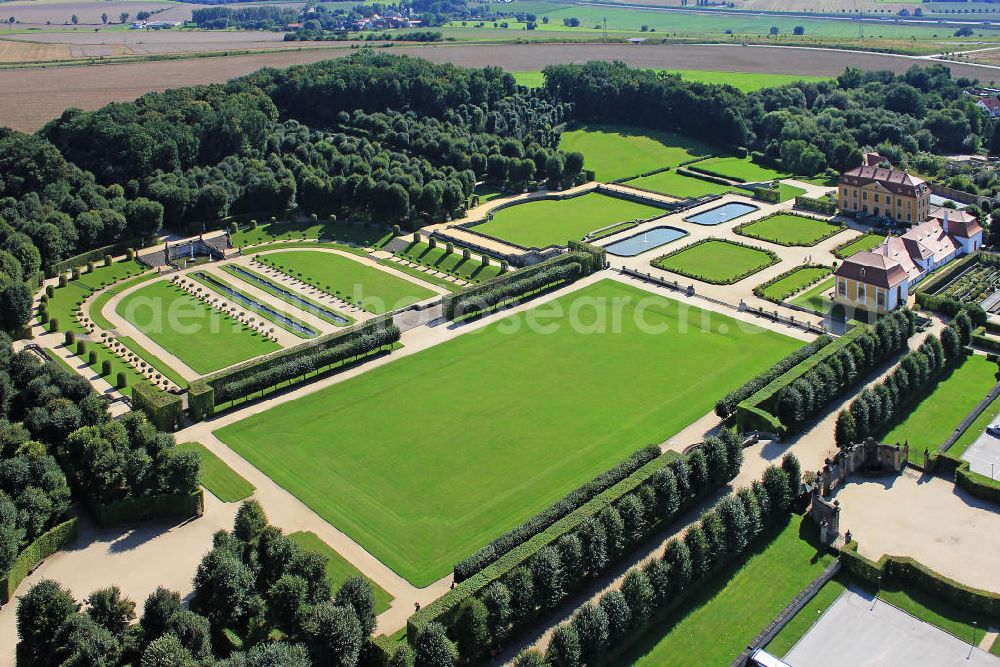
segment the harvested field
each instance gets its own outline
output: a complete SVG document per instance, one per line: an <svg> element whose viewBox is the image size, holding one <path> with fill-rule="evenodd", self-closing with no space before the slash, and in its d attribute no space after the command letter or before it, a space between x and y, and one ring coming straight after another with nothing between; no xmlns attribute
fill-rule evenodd
<svg viewBox="0 0 1000 667"><path fill-rule="evenodd" d="M102 25L101 14L106 13L113 25L119 23L119 15L123 12L128 12L133 17L140 11L159 12L154 15L155 20L176 21L190 20L193 5L171 2L112 0L99 0L68 2L47 2L43 0L17 0L3 3L4 18L14 17L20 27L33 26L43 26L49 29L57 28L64 25L72 28L70 20L73 15L78 16L80 26Z"/></svg>
<svg viewBox="0 0 1000 667"><path fill-rule="evenodd" d="M0 41L0 63L42 62L66 59L70 57L70 47L59 44L37 44L6 41Z"/></svg>
<svg viewBox="0 0 1000 667"><path fill-rule="evenodd" d="M392 53L421 56L435 62L448 62L471 67L498 65L512 71L535 71L549 64L595 60L620 60L640 67L776 73L825 76L840 74L848 64L868 69L888 69L902 74L914 64L929 65L934 61L903 56L856 52L768 47L709 45L652 45L551 44L513 45L464 45L393 47ZM167 61L0 71L0 87L6 94L0 97L0 124L32 132L71 105L92 110L113 101L128 101L148 92L181 86L225 81L266 66L282 67L321 60L350 52L348 45L274 53ZM970 65L948 63L953 75L989 80L998 78L996 70Z"/></svg>

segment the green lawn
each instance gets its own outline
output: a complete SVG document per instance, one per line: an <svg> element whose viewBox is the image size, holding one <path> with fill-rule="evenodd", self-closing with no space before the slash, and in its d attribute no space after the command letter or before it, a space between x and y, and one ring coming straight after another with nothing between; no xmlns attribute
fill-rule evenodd
<svg viewBox="0 0 1000 667"><path fill-rule="evenodd" d="M247 311L254 313L264 320L303 339L315 338L319 334L319 330L308 325L285 310L279 310L277 306L264 305L252 295L224 280L218 275L198 271L187 274L189 278L234 304ZM239 299L236 295L240 296L244 300Z"/></svg>
<svg viewBox="0 0 1000 667"><path fill-rule="evenodd" d="M327 305L323 305L302 294L295 295L306 303L304 304L290 297L284 293L285 288L266 276L245 266L241 266L238 268L254 276L265 284L253 281L248 277L239 273L232 264L225 264L221 268L238 280L254 286L270 294L296 308L337 326L347 326L354 323L354 318ZM336 318L328 313L333 313L341 319Z"/></svg>
<svg viewBox="0 0 1000 667"><path fill-rule="evenodd" d="M742 235L787 246L811 246L842 231L846 227L842 224L793 214L781 213L739 227L735 230Z"/></svg>
<svg viewBox="0 0 1000 667"><path fill-rule="evenodd" d="M363 576L361 572L312 532L306 531L300 531L287 535L290 539L297 543L305 550L317 553L326 558L326 574L331 583L331 588L334 595L347 579L353 576ZM376 613L380 614L389 609L394 598L377 584L369 579L375 596Z"/></svg>
<svg viewBox="0 0 1000 667"><path fill-rule="evenodd" d="M779 261L763 250L742 246L725 240L709 239L704 242L697 243L653 261L653 266L712 284L729 284L761 270Z"/></svg>
<svg viewBox="0 0 1000 667"><path fill-rule="evenodd" d="M914 587L904 588L897 581L890 579L879 589L879 599L884 601L925 622L966 641L970 641L974 628L980 640L983 635L984 628L996 626L996 619L971 613ZM802 638L821 616L839 597L847 587L863 589L872 594L876 592L875 586L843 571L822 587L817 594L775 637L765 648L773 655L783 657ZM974 620L978 625L972 626Z"/></svg>
<svg viewBox="0 0 1000 667"><path fill-rule="evenodd" d="M822 277L829 275L833 269L829 267L800 267L762 290L764 298L776 301L784 300L788 296L797 292Z"/></svg>
<svg viewBox="0 0 1000 667"><path fill-rule="evenodd" d="M653 625L617 664L657 667L701 665L728 665L758 633L765 628L782 609L831 562L833 556L819 551L815 545L802 537L812 537L816 529L808 517L794 516L784 527L770 530L761 536L749 556L723 570L664 620Z"/></svg>
<svg viewBox="0 0 1000 667"><path fill-rule="evenodd" d="M934 451L947 439L962 420L988 393L996 383L997 364L979 355L971 355L960 365L945 375L928 395L908 410L908 416L882 438L882 442L899 443L909 442L913 456L927 448Z"/></svg>
<svg viewBox="0 0 1000 667"><path fill-rule="evenodd" d="M503 195L503 191L495 185L484 184L476 187L474 193L478 195L480 204L484 204Z"/></svg>
<svg viewBox="0 0 1000 667"><path fill-rule="evenodd" d="M672 167L695 158L718 154L716 150L696 140L677 134L627 126L611 125L589 125L562 134L559 147L566 152L581 152L585 159L585 168L594 170L597 180L607 182L638 175L657 168Z"/></svg>
<svg viewBox="0 0 1000 667"><path fill-rule="evenodd" d="M792 339L606 279L529 311L425 350L216 431L221 440L414 585L425 586L450 572L454 563L618 462L642 445L663 440L711 410L714 400L800 345ZM622 325L608 334L593 327L614 316ZM565 313L573 304L583 304L575 328ZM527 328L544 313L545 332ZM538 368L558 382L540 382Z"/></svg>
<svg viewBox="0 0 1000 667"><path fill-rule="evenodd" d="M134 286L157 277L159 273L151 271L128 279L107 288L91 301L89 311L89 316L93 322L103 329L110 330L115 328L113 324L104 317L102 313L105 305L110 301L110 299L123 291Z"/></svg>
<svg viewBox="0 0 1000 667"><path fill-rule="evenodd" d="M127 336L117 336L118 341L125 345L128 349L150 364L155 370L163 375L176 385L182 389L188 386L188 381L184 378L165 362L142 346L132 338Z"/></svg>
<svg viewBox="0 0 1000 667"><path fill-rule="evenodd" d="M380 314L402 308L435 296L435 292L416 283L335 253L304 250L285 252L276 252L265 255L261 259L286 273L306 282L323 291L358 305L369 312Z"/></svg>
<svg viewBox="0 0 1000 667"><path fill-rule="evenodd" d="M846 243L834 250L834 255L841 259L844 259L862 251L870 250L878 246L885 240L885 236L874 233L866 233L852 241Z"/></svg>
<svg viewBox="0 0 1000 667"><path fill-rule="evenodd" d="M703 169L725 177L746 182L757 182L770 181L787 177L790 175L755 163L748 158L740 158L735 156L710 158L693 164L689 168Z"/></svg>
<svg viewBox="0 0 1000 667"><path fill-rule="evenodd" d="M336 222L317 220L317 221L294 222L288 221L262 224L252 231L247 224L231 238L234 247L239 247L280 240L318 240L333 241L360 246L379 247L392 238L392 234L384 227L367 225L361 225L343 221Z"/></svg>
<svg viewBox="0 0 1000 667"><path fill-rule="evenodd" d="M48 301L48 312L50 317L58 320L60 331L73 331L78 338L90 335L76 321L75 314L84 300L94 291L144 272L147 268L134 261L114 262L110 267L98 266L90 273L83 274L79 280L70 280L65 287L55 289L53 298ZM146 378L99 343L88 343L88 354L90 350L96 351L97 361L89 367L99 375L104 360L111 363L111 373L106 379L114 386L118 373L124 373L127 387L122 390L127 396L131 393L128 388L138 382L148 383ZM86 364L87 356L79 360L81 364Z"/></svg>
<svg viewBox="0 0 1000 667"><path fill-rule="evenodd" d="M807 76L802 76L787 74L779 74L736 72L691 70L655 70L675 74L679 74L683 80L705 83L733 86L746 93L764 88L780 86L800 81L816 82L829 80L829 77ZM532 72L512 72L518 84L530 87L540 87L544 85L544 75L539 71Z"/></svg>
<svg viewBox="0 0 1000 667"><path fill-rule="evenodd" d="M968 447L972 444L984 433L987 426L995 421L1000 414L1000 400L994 400L956 441L948 451L948 454L960 459Z"/></svg>
<svg viewBox="0 0 1000 667"><path fill-rule="evenodd" d="M471 282L478 283L496 276L500 271L500 267L495 264L484 265L478 260L464 260L460 249L455 249L451 254L447 254L445 245L439 243L435 248L431 248L426 242L411 242L404 251L396 254L411 261L463 279Z"/></svg>
<svg viewBox="0 0 1000 667"><path fill-rule="evenodd" d="M778 189L781 203L782 202L788 201L806 193L806 190L801 188L784 183L778 183Z"/></svg>
<svg viewBox="0 0 1000 667"><path fill-rule="evenodd" d="M511 206L495 212L492 220L475 226L473 230L523 246L540 248L555 245L565 245L570 240L580 240L590 232L615 223L666 215L665 210L597 193L590 193L570 198L537 200Z"/></svg>
<svg viewBox="0 0 1000 667"><path fill-rule="evenodd" d="M739 190L735 188L680 174L673 170L670 170L627 181L626 185L644 189L681 198L691 198L725 193Z"/></svg>
<svg viewBox="0 0 1000 667"><path fill-rule="evenodd" d="M202 460L202 484L215 496L220 500L228 503L242 500L253 494L255 487L232 469L212 452L200 443L194 442L177 444L178 451L195 451Z"/></svg>
<svg viewBox="0 0 1000 667"><path fill-rule="evenodd" d="M834 289L835 279L832 277L820 282L812 288L791 300L791 303L814 311L821 314L825 314L829 312L833 306L833 301L827 296Z"/></svg>
<svg viewBox="0 0 1000 667"><path fill-rule="evenodd" d="M160 280L134 291L118 304L116 312L165 350L179 359L197 373L206 374L257 356L278 350L280 346L247 328L232 318L214 309L165 280Z"/></svg>

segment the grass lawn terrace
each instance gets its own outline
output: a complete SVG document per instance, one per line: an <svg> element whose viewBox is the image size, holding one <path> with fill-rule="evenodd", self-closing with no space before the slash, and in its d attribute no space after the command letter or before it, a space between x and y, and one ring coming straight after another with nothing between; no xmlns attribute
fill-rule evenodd
<svg viewBox="0 0 1000 667"><path fill-rule="evenodd" d="M830 274L833 270L829 267L817 267L805 266L796 269L792 272L762 290L764 297L773 300L784 300L787 296L802 290L806 286Z"/></svg>
<svg viewBox="0 0 1000 667"><path fill-rule="evenodd" d="M708 181L678 173L674 169L627 181L626 185L681 198L691 198L733 192L746 192L733 187Z"/></svg>
<svg viewBox="0 0 1000 667"><path fill-rule="evenodd" d="M508 241L524 247L542 248L552 245L565 246L569 240L580 240L590 232L615 223L666 215L666 210L596 193L589 193L565 199L545 199L518 204L496 211L490 221L474 226L472 230Z"/></svg>
<svg viewBox="0 0 1000 667"><path fill-rule="evenodd" d="M748 158L742 158L734 156L727 157L715 157L692 164L687 168L701 169L733 179L748 182L757 182L770 181L788 177L787 173L780 172L762 165L753 162Z"/></svg>
<svg viewBox="0 0 1000 667"><path fill-rule="evenodd" d="M653 266L678 274L713 284L730 284L770 266L778 261L765 251L717 239L708 239L703 242L696 243L653 261Z"/></svg>
<svg viewBox="0 0 1000 667"><path fill-rule="evenodd" d="M692 665L726 665L748 645L806 585L822 572L832 559L831 555L819 551L812 541L802 538L813 537L816 529L809 518L794 515L784 527L773 527L760 536L750 555L718 573L673 613L651 627L617 664L633 664L640 667L688 667Z"/></svg>
<svg viewBox="0 0 1000 667"><path fill-rule="evenodd" d="M597 181L607 182L641 174L659 168L672 167L695 158L718 154L715 150L697 140L673 133L628 126L612 125L588 125L581 128L563 133L560 142L560 149L567 152L581 152L585 159L585 168L594 170Z"/></svg>
<svg viewBox="0 0 1000 667"><path fill-rule="evenodd" d="M178 451L193 451L198 454L202 462L202 484L215 496L220 500L227 503L242 500L253 494L255 487L240 475L234 471L223 461L201 443L191 442L177 444Z"/></svg>
<svg viewBox="0 0 1000 667"><path fill-rule="evenodd" d="M842 231L845 227L841 224L799 215L783 213L759 220L738 228L737 232L745 236L788 246L811 246Z"/></svg>
<svg viewBox="0 0 1000 667"><path fill-rule="evenodd" d="M207 374L254 357L278 350L280 346L246 327L230 317L214 309L165 280L158 280L133 292L117 304L116 312L149 338L199 374Z"/></svg>
<svg viewBox="0 0 1000 667"><path fill-rule="evenodd" d="M970 355L958 366L947 372L938 382L931 393L909 409L907 417L890 431L881 441L888 443L900 443L909 442L912 452L923 452L925 447L933 451L941 445L961 422L989 392L996 383L997 364L980 355Z"/></svg>
<svg viewBox="0 0 1000 667"><path fill-rule="evenodd" d="M801 345L793 339L668 299L616 281L605 280L487 326L215 431L221 440L415 586L423 587L448 574L456 562L614 465L643 445L663 441L712 409L715 400ZM584 328L615 316L621 328L600 333ZM527 325L543 315L548 332L540 333ZM569 326L569 307L577 307L577 326Z"/></svg>
<svg viewBox="0 0 1000 667"><path fill-rule="evenodd" d="M826 314L833 308L833 302L829 295L831 294L835 283L834 278L831 277L820 282L814 286L791 300L791 303L808 309L821 314Z"/></svg>
<svg viewBox="0 0 1000 667"><path fill-rule="evenodd" d="M862 251L870 250L881 244L885 239L884 235L873 233L866 233L834 250L834 255L841 259L844 259Z"/></svg>
<svg viewBox="0 0 1000 667"><path fill-rule="evenodd" d="M433 297L436 293L424 286L336 253L313 250L296 250L285 252L275 252L262 256L267 262L279 265L284 273L294 276L330 294L349 297L350 301L375 314L382 314Z"/></svg>

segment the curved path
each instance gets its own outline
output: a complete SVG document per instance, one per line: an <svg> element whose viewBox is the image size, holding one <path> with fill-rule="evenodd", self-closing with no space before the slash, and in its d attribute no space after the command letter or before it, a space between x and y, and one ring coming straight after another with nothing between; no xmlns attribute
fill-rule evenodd
<svg viewBox="0 0 1000 667"><path fill-rule="evenodd" d="M904 72L913 65L929 65L922 57L799 47L677 44L632 46L627 44L540 44L440 45L393 47L392 52L470 67L498 65L510 71L537 71L550 64L619 60L634 66L653 68L831 76L839 75L848 66ZM129 101L149 92L182 86L223 82L265 67L281 67L316 62L351 53L347 44L341 47L260 54L132 63L0 70L0 126L7 125L22 131L34 131L69 107L95 109L114 101ZM973 64L948 62L954 76L989 80L998 79L996 68Z"/></svg>

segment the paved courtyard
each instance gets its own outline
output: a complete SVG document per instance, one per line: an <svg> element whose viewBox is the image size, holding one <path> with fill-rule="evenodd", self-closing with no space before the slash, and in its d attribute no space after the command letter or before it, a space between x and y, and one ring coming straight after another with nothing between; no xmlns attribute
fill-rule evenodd
<svg viewBox="0 0 1000 667"><path fill-rule="evenodd" d="M963 454L962 458L970 463L970 469L974 472L995 478L1000 475L1000 438L984 432Z"/></svg>
<svg viewBox="0 0 1000 667"><path fill-rule="evenodd" d="M971 646L972 637L959 638L924 622L880 600L874 603L869 594L847 589L783 659L793 667L909 667L916 665L983 667L1000 667L1000 658Z"/></svg>

